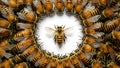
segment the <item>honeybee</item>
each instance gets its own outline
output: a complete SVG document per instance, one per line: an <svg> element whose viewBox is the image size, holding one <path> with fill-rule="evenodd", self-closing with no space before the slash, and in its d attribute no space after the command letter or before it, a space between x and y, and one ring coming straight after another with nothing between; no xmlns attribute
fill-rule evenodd
<svg viewBox="0 0 120 68"><path fill-rule="evenodd" d="M39 51L29 60L33 63L35 63L38 59L42 58L43 54L43 53Z"/></svg>
<svg viewBox="0 0 120 68"><path fill-rule="evenodd" d="M88 0L77 0L75 4L74 12L78 14L80 14L85 5L86 5L87 1Z"/></svg>
<svg viewBox="0 0 120 68"><path fill-rule="evenodd" d="M55 25L55 29L53 29L49 27L46 28L47 30L51 32L52 33L47 35L52 37L53 36L54 36L54 40L58 45L62 45L63 41L64 43L65 41L68 35L69 36L71 35L66 33L68 33L68 30L70 30L70 28L66 28L66 30L64 25L64 27L60 26L58 26L56 27Z"/></svg>
<svg viewBox="0 0 120 68"><path fill-rule="evenodd" d="M83 43L85 44L89 44L90 45L96 42L95 38L91 37L86 37Z"/></svg>
<svg viewBox="0 0 120 68"><path fill-rule="evenodd" d="M53 11L53 7L52 0L45 0L44 4L46 11L47 14L49 14L53 13L54 9Z"/></svg>
<svg viewBox="0 0 120 68"><path fill-rule="evenodd" d="M92 68L103 68L104 65L98 60L94 60L94 62L92 64Z"/></svg>
<svg viewBox="0 0 120 68"><path fill-rule="evenodd" d="M37 14L36 16L35 12L33 12L31 6L28 5L28 6L23 9L19 12L17 12L18 18L21 18L19 19L23 20L30 22L34 22L32 23L36 22L37 18Z"/></svg>
<svg viewBox="0 0 120 68"><path fill-rule="evenodd" d="M38 47L37 49L36 45L33 45L31 46L24 51L21 55L21 57L25 59L29 56L37 52L38 52Z"/></svg>
<svg viewBox="0 0 120 68"><path fill-rule="evenodd" d="M55 0L55 7L58 13L62 13L62 12L64 9L64 4L63 0Z"/></svg>
<svg viewBox="0 0 120 68"><path fill-rule="evenodd" d="M50 58L46 56L43 57L36 62L35 64L36 68L37 66L41 68L46 68L46 67L49 63L50 62Z"/></svg>
<svg viewBox="0 0 120 68"><path fill-rule="evenodd" d="M95 15L97 16L94 16L84 20L83 21L84 26L88 26L89 27L96 23L97 23L97 22L101 16L99 15Z"/></svg>
<svg viewBox="0 0 120 68"><path fill-rule="evenodd" d="M32 1L34 0L25 0L25 4L32 4Z"/></svg>
<svg viewBox="0 0 120 68"><path fill-rule="evenodd" d="M109 68L120 68L120 66L113 62L111 62L106 66Z"/></svg>
<svg viewBox="0 0 120 68"><path fill-rule="evenodd" d="M29 67L27 63L23 62L18 64L17 64L13 67L16 68L28 68Z"/></svg>
<svg viewBox="0 0 120 68"><path fill-rule="evenodd" d="M0 64L0 68L12 68L14 66L14 62L13 64L12 59L8 59L10 60L6 60L1 63Z"/></svg>
<svg viewBox="0 0 120 68"><path fill-rule="evenodd" d="M15 63L18 63L23 62L23 61L20 56L20 54L16 55L13 57L9 59L13 59L11 60Z"/></svg>
<svg viewBox="0 0 120 68"><path fill-rule="evenodd" d="M9 29L1 28L0 26L0 37L6 37L10 35L11 35L11 31Z"/></svg>
<svg viewBox="0 0 120 68"><path fill-rule="evenodd" d="M92 59L92 56L84 53L81 51L80 50L77 54L78 58L86 65L89 64L91 64L92 60L91 62Z"/></svg>
<svg viewBox="0 0 120 68"><path fill-rule="evenodd" d="M14 47L12 46L11 46L8 40L5 40L0 43L0 48L4 49L5 50L10 50Z"/></svg>
<svg viewBox="0 0 120 68"><path fill-rule="evenodd" d="M65 68L71 68L71 62L69 58L68 58L63 61L64 65Z"/></svg>
<svg viewBox="0 0 120 68"><path fill-rule="evenodd" d="M80 62L77 56L72 56L70 60L71 60L71 62L74 66L76 68L80 68L81 67Z"/></svg>
<svg viewBox="0 0 120 68"><path fill-rule="evenodd" d="M41 15L45 13L45 9L42 2L39 0L33 0L33 3L36 9L37 14L40 14Z"/></svg>
<svg viewBox="0 0 120 68"><path fill-rule="evenodd" d="M13 56L12 54L8 53L2 48L0 46L0 58L4 57L9 58Z"/></svg>
<svg viewBox="0 0 120 68"><path fill-rule="evenodd" d="M29 23L16 23L16 29L19 30L29 29L33 29L34 27L34 25Z"/></svg>
<svg viewBox="0 0 120 68"><path fill-rule="evenodd" d="M0 27L6 28L10 28L9 27L11 23L5 19L0 19Z"/></svg>
<svg viewBox="0 0 120 68"><path fill-rule="evenodd" d="M82 18L85 19L90 18L90 17L98 15L100 12L101 11L97 8L94 7L96 6L94 6L90 3L88 3L83 11L81 15Z"/></svg>
<svg viewBox="0 0 120 68"><path fill-rule="evenodd" d="M50 68L56 68L57 66L57 59L52 59L50 62Z"/></svg>
<svg viewBox="0 0 120 68"><path fill-rule="evenodd" d="M65 6L66 8L66 12L68 13L72 13L73 12L73 8L74 4L73 5L73 0L66 0Z"/></svg>
<svg viewBox="0 0 120 68"><path fill-rule="evenodd" d="M13 38L15 41L20 41L25 38L29 37L33 35L32 29L27 29L23 30L15 34Z"/></svg>
<svg viewBox="0 0 120 68"><path fill-rule="evenodd" d="M16 17L14 13L11 8L4 5L0 5L0 11L3 17L4 17L10 22L12 22L16 20Z"/></svg>
<svg viewBox="0 0 120 68"><path fill-rule="evenodd" d="M12 49L14 53L15 52L21 52L25 51L28 47L34 44L34 38L29 38L25 39L16 44L16 46Z"/></svg>
<svg viewBox="0 0 120 68"><path fill-rule="evenodd" d="M64 64L60 61L59 60L56 68L64 68L63 65Z"/></svg>
<svg viewBox="0 0 120 68"><path fill-rule="evenodd" d="M8 5L13 8L16 8L17 6L17 0L0 0L7 5Z"/></svg>
<svg viewBox="0 0 120 68"><path fill-rule="evenodd" d="M116 58L115 59L118 64L120 64L120 54L117 54Z"/></svg>

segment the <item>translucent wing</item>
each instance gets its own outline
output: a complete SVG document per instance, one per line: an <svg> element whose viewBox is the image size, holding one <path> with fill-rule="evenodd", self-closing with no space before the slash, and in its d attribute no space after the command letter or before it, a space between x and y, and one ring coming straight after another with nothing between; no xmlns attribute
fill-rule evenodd
<svg viewBox="0 0 120 68"><path fill-rule="evenodd" d="M46 36L47 34L47 38L48 36L49 38L54 37L55 33L55 30L49 27L46 27L47 32Z"/></svg>
<svg viewBox="0 0 120 68"><path fill-rule="evenodd" d="M72 27L68 27L70 28L66 28L64 31L66 36L72 36L72 31L71 33Z"/></svg>
<svg viewBox="0 0 120 68"><path fill-rule="evenodd" d="M87 21L92 22L97 22L101 16L102 15L98 15L91 17L87 19Z"/></svg>

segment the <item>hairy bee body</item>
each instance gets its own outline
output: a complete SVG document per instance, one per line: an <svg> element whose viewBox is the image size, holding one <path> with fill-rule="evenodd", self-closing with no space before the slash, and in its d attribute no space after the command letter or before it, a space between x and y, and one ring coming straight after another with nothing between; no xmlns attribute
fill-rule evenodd
<svg viewBox="0 0 120 68"><path fill-rule="evenodd" d="M64 68L63 64L60 60L57 65L57 68Z"/></svg>
<svg viewBox="0 0 120 68"><path fill-rule="evenodd" d="M11 46L8 40L2 40L4 41L0 42L0 48L4 49L5 50L10 50L14 47L12 46Z"/></svg>
<svg viewBox="0 0 120 68"><path fill-rule="evenodd" d="M22 41L20 40L28 37L29 37L33 35L32 29L26 29L24 30L23 30L15 34L13 38L15 41Z"/></svg>
<svg viewBox="0 0 120 68"><path fill-rule="evenodd" d="M34 25L29 23L16 23L16 29L19 30L29 29L33 29L34 27Z"/></svg>
<svg viewBox="0 0 120 68"><path fill-rule="evenodd" d="M70 60L71 60L71 62L74 66L76 68L80 68L81 67L80 62L77 56L72 56Z"/></svg>
<svg viewBox="0 0 120 68"><path fill-rule="evenodd" d="M36 9L37 14L42 15L45 13L45 9L42 2L38 0L34 0L33 3Z"/></svg>
<svg viewBox="0 0 120 68"><path fill-rule="evenodd" d="M12 59L8 59L10 60L6 60L1 63L0 64L0 68L13 68L14 64L12 61Z"/></svg>
<svg viewBox="0 0 120 68"><path fill-rule="evenodd" d="M26 39L25 39L16 44L17 45L13 48L13 52L21 52L25 51L28 47L34 44L34 38L28 38Z"/></svg>
<svg viewBox="0 0 120 68"><path fill-rule="evenodd" d="M17 64L13 67L16 68L29 68L29 66L26 62L22 62L22 63Z"/></svg>
<svg viewBox="0 0 120 68"><path fill-rule="evenodd" d="M3 37L1 38L6 37L11 35L11 30L3 28L0 27L0 37Z"/></svg>
<svg viewBox="0 0 120 68"><path fill-rule="evenodd" d="M57 66L57 60L55 59L51 59L50 62L50 68L56 68Z"/></svg>
<svg viewBox="0 0 120 68"><path fill-rule="evenodd" d="M74 3L73 5L73 0L66 0L65 9L66 7L66 11L69 15L69 13L73 13L73 9Z"/></svg>
<svg viewBox="0 0 120 68"><path fill-rule="evenodd" d="M55 0L55 7L59 15L60 12L61 14L64 9L64 4L63 0Z"/></svg>
<svg viewBox="0 0 120 68"><path fill-rule="evenodd" d="M92 64L92 68L103 68L103 64L98 60L95 60Z"/></svg>
<svg viewBox="0 0 120 68"><path fill-rule="evenodd" d="M16 20L16 17L11 8L4 5L0 5L0 11L3 17L4 17L10 22L12 22Z"/></svg>
<svg viewBox="0 0 120 68"><path fill-rule="evenodd" d="M62 62L64 63L64 67L67 68L71 68L71 63L70 59L66 59Z"/></svg>
<svg viewBox="0 0 120 68"><path fill-rule="evenodd" d="M27 6L27 7L23 9L19 12L17 12L18 18L21 18L19 19L24 20L30 22L34 22L32 23L36 22L37 18L37 14L36 16L35 11L34 13L31 7L32 6Z"/></svg>
<svg viewBox="0 0 120 68"><path fill-rule="evenodd" d="M119 64L118 66L115 62L110 62L107 66L107 67L112 68L120 68Z"/></svg>
<svg viewBox="0 0 120 68"><path fill-rule="evenodd" d="M0 27L6 28L10 28L9 27L11 23L5 19L0 19Z"/></svg>

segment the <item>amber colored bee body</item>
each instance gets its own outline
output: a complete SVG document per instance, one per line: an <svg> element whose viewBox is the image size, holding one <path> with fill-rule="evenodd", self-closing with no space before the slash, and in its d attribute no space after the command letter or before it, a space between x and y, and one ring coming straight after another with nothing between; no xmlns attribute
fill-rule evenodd
<svg viewBox="0 0 120 68"><path fill-rule="evenodd" d="M45 0L44 6L45 6L46 13L49 15L53 14L54 10L53 9L53 5L51 0Z"/></svg>
<svg viewBox="0 0 120 68"><path fill-rule="evenodd" d="M16 23L16 29L19 30L29 29L33 29L34 27L34 25L29 23Z"/></svg>
<svg viewBox="0 0 120 68"><path fill-rule="evenodd" d="M72 64L73 64L75 68L80 68L81 67L80 62L77 56L72 56L74 57L70 57L72 58L70 59Z"/></svg>
<svg viewBox="0 0 120 68"><path fill-rule="evenodd" d="M42 2L39 0L34 0L33 2L34 6L36 9L37 14L41 15L45 14L45 7L44 7Z"/></svg>
<svg viewBox="0 0 120 68"><path fill-rule="evenodd" d="M63 63L64 63L64 67L67 68L71 68L71 63L70 59L65 59Z"/></svg>
<svg viewBox="0 0 120 68"><path fill-rule="evenodd" d="M6 37L11 35L11 31L9 29L1 28L0 26L0 37L3 37L1 38Z"/></svg>
<svg viewBox="0 0 120 68"><path fill-rule="evenodd" d="M36 66L40 67L41 68L46 68L50 61L50 58L46 56L43 57L39 60L36 62Z"/></svg>
<svg viewBox="0 0 120 68"><path fill-rule="evenodd" d="M19 63L23 62L23 61L20 56L21 55L15 55L15 56L11 58L14 64L15 63Z"/></svg>
<svg viewBox="0 0 120 68"><path fill-rule="evenodd" d="M4 5L0 5L0 11L3 17L4 17L10 22L12 22L16 20L16 17L11 8Z"/></svg>
<svg viewBox="0 0 120 68"><path fill-rule="evenodd" d="M9 27L11 23L9 22L5 19L0 19L0 27L6 28L10 28Z"/></svg>
<svg viewBox="0 0 120 68"><path fill-rule="evenodd" d="M33 45L31 46L24 51L21 55L22 58L25 59L30 55L31 55L37 52L38 50L36 46L37 45Z"/></svg>
<svg viewBox="0 0 120 68"><path fill-rule="evenodd" d="M19 12L17 12L18 18L20 18L22 20L30 22L34 22L33 23L37 21L37 14L36 16L35 11L34 13L31 7L31 6L28 5L28 6L23 9Z"/></svg>
<svg viewBox="0 0 120 68"><path fill-rule="evenodd" d="M30 61L33 63L37 62L38 59L42 58L43 54L42 52L38 51Z"/></svg>
<svg viewBox="0 0 120 68"><path fill-rule="evenodd" d="M56 68L57 66L57 60L55 59L51 59L50 62L50 68Z"/></svg>
<svg viewBox="0 0 120 68"><path fill-rule="evenodd" d="M33 35L32 29L26 29L24 30L23 30L15 34L13 38L15 41L21 41L22 37L23 39L29 37Z"/></svg>
<svg viewBox="0 0 120 68"><path fill-rule="evenodd" d="M22 52L26 50L29 46L34 44L34 39L32 38L28 38L26 39L25 39L16 44L17 45L13 48L13 52L18 52L16 53L21 52Z"/></svg>
<svg viewBox="0 0 120 68"><path fill-rule="evenodd" d="M56 9L58 14L62 14L62 13L64 9L64 4L63 0L55 0L55 9Z"/></svg>
<svg viewBox="0 0 120 68"><path fill-rule="evenodd" d="M29 68L29 66L26 62L22 62L22 63L17 64L13 67L16 68Z"/></svg>
<svg viewBox="0 0 120 68"><path fill-rule="evenodd" d="M85 44L89 44L90 45L96 42L95 38L91 37L86 37L83 43Z"/></svg>
<svg viewBox="0 0 120 68"><path fill-rule="evenodd" d="M113 62L110 62L107 66L110 68L120 68L120 66Z"/></svg>
<svg viewBox="0 0 120 68"><path fill-rule="evenodd" d="M8 59L10 60L6 60L1 63L0 64L0 68L13 68L14 64L12 61L12 59Z"/></svg>
<svg viewBox="0 0 120 68"><path fill-rule="evenodd" d="M73 9L74 3L73 5L73 0L66 0L66 4L65 5L66 11L68 14L73 13Z"/></svg>
<svg viewBox="0 0 120 68"><path fill-rule="evenodd" d="M92 68L103 68L104 65L98 60L95 60L92 64Z"/></svg>
<svg viewBox="0 0 120 68"><path fill-rule="evenodd" d="M64 68L63 63L60 61L59 61L56 68Z"/></svg>

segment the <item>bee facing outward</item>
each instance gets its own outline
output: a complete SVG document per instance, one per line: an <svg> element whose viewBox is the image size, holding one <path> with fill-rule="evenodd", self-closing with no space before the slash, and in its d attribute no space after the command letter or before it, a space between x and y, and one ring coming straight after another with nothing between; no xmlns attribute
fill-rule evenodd
<svg viewBox="0 0 120 68"><path fill-rule="evenodd" d="M73 6L73 0L66 0L66 5L65 3L66 11L67 12L69 13L73 12L73 8L74 4Z"/></svg>
<svg viewBox="0 0 120 68"><path fill-rule="evenodd" d="M55 0L55 8L56 8L58 12L62 12L64 7L64 5L63 0Z"/></svg>
<svg viewBox="0 0 120 68"><path fill-rule="evenodd" d="M68 33L67 35L68 31L70 28L63 29L66 27L58 26L56 27L55 25L55 29L54 29L47 27L47 30L51 32L51 36L54 36L54 40L57 44L58 42L58 45L61 45L64 41L65 43L65 41L67 37L65 36L68 35ZM50 35L49 33L48 35Z"/></svg>

